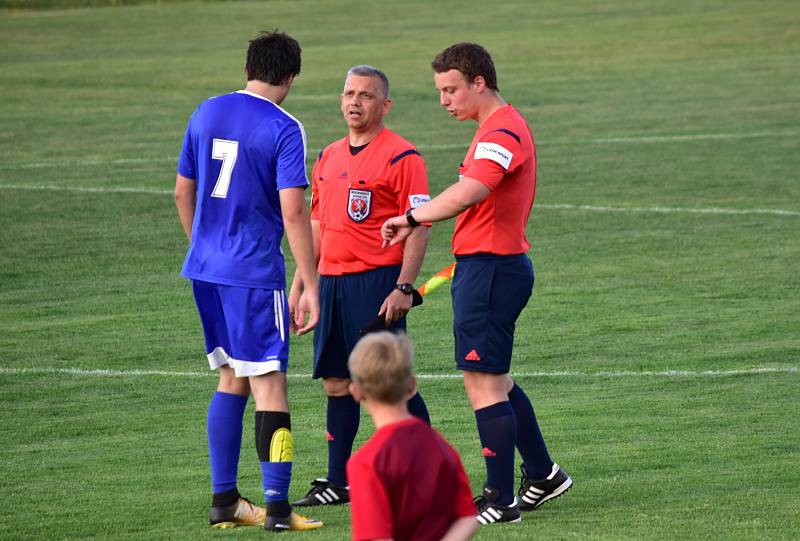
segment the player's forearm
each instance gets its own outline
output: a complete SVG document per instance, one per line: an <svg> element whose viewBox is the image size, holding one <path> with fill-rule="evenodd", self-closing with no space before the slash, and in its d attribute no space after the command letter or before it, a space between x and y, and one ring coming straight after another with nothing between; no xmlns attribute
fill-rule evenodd
<svg viewBox="0 0 800 541"><path fill-rule="evenodd" d="M311 219L311 229L313 245L314 261L314 265L315 273L318 268L320 253L319 221ZM297 289L302 290L303 280L300 272L297 269L294 274L291 286L291 289Z"/></svg>
<svg viewBox="0 0 800 541"><path fill-rule="evenodd" d="M450 186L443 192L427 203L417 208L412 211L414 219L418 222L436 222L448 219L456 216L468 208L486 198L490 192L489 188L475 179L465 178Z"/></svg>
<svg viewBox="0 0 800 541"><path fill-rule="evenodd" d="M421 226L416 228L406 240L404 246L403 260L399 277L398 278L398 283L414 283L420 271L430 236L430 228L425 226Z"/></svg>
<svg viewBox="0 0 800 541"><path fill-rule="evenodd" d="M194 180L178 175L177 175L174 193L174 200L178 213L180 222L187 239L191 240L191 233L195 210L196 202L196 184Z"/></svg>
<svg viewBox="0 0 800 541"><path fill-rule="evenodd" d="M317 280L314 250L314 244L310 219L301 188L288 188L280 191L280 195L282 214L286 234L290 249L294 258L297 270L303 283L303 288L317 287Z"/></svg>
<svg viewBox="0 0 800 541"><path fill-rule="evenodd" d="M448 530L444 537L442 537L441 541L465 541L469 539L477 532L479 525L475 517L462 517L454 522Z"/></svg>

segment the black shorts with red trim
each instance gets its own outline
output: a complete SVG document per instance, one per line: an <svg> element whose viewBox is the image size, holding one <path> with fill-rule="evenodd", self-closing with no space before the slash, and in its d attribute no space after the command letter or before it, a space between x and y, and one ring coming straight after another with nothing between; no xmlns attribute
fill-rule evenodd
<svg viewBox="0 0 800 541"><path fill-rule="evenodd" d="M454 317L455 355L456 365L460 370L503 374L510 371L516 321L531 296L534 283L534 271L530 260L526 254L511 255L476 254L456 257L457 263L451 288Z"/></svg>
<svg viewBox="0 0 800 541"><path fill-rule="evenodd" d="M320 276L319 284L320 320L314 332L314 365L313 378L330 377L350 379L347 363L350 353L361 337L360 330L375 319L381 306L386 298L395 288L400 271L400 265L375 268L367 271L337 276ZM387 330L394 332L406 332L406 318L393 323Z"/></svg>

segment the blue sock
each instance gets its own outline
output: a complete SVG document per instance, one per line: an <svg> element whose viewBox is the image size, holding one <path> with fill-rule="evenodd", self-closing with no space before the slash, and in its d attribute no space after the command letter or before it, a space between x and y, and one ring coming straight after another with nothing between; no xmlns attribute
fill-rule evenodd
<svg viewBox="0 0 800 541"><path fill-rule="evenodd" d="M340 397L328 397L327 408L328 469L327 479L332 483L339 486L347 486L346 465L352 451L352 446L358 430L360 421L360 407L351 395Z"/></svg>
<svg viewBox="0 0 800 541"><path fill-rule="evenodd" d="M288 492L291 480L294 447L289 413L277 411L256 411L255 420L255 426L256 446L260 462L264 494L268 513L278 516L286 516L290 511L288 500Z"/></svg>
<svg viewBox="0 0 800 541"><path fill-rule="evenodd" d="M275 502L286 501L288 498L288 491L291 479L292 469L293 462L281 462L261 461L262 481L266 503L269 504Z"/></svg>
<svg viewBox="0 0 800 541"><path fill-rule="evenodd" d="M514 464L516 433L516 422L513 409L508 401L503 401L475 411L479 436L482 445L487 471L487 485L499 491L500 496L496 502L501 505L510 505L514 499Z"/></svg>
<svg viewBox="0 0 800 541"><path fill-rule="evenodd" d="M551 473L553 463L550 457L538 424L532 404L527 396L521 388L515 384L508 395L510 403L516 417L517 435L516 445L522 458L530 479L543 479Z"/></svg>
<svg viewBox="0 0 800 541"><path fill-rule="evenodd" d="M418 391L417 393L407 401L407 406L410 414L424 421L429 425L431 424L429 413L425 403Z"/></svg>
<svg viewBox="0 0 800 541"><path fill-rule="evenodd" d="M242 435L242 421L248 397L216 391L212 398L208 409L207 420L207 431L212 485L214 495L233 489L237 488L237 477Z"/></svg>

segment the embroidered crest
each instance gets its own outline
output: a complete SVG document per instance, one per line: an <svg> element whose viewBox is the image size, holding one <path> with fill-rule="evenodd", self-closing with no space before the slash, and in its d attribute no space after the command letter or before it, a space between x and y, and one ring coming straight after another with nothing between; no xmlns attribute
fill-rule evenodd
<svg viewBox="0 0 800 541"><path fill-rule="evenodd" d="M362 222L369 216L371 209L371 202L372 192L368 190L351 189L349 189L349 194L347 206L347 212L350 218L356 222Z"/></svg>

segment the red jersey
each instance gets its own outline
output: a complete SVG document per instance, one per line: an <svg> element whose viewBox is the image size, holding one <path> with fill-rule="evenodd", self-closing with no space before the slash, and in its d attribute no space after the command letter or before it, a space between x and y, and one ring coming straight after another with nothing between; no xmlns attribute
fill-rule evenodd
<svg viewBox="0 0 800 541"><path fill-rule="evenodd" d="M425 541L441 539L455 520L464 517L474 517L476 512L467 476L457 453L435 430L419 419L413 418L385 426L377 430L370 440L352 455L347 465L348 482L350 487L352 536L354 541L382 539Z"/></svg>
<svg viewBox="0 0 800 541"><path fill-rule="evenodd" d="M401 264L403 259L403 245L382 248L381 225L389 218L397 216L430 200L424 160L411 143L384 127L368 145L354 156L350 153L349 136L328 145L319 155L312 170L312 194L311 219L320 221L320 258L318 271L322 275L334 276L365 271L384 266Z"/></svg>
<svg viewBox="0 0 800 541"><path fill-rule="evenodd" d="M496 111L477 130L463 163L459 169L459 178L470 177L487 186L492 191L484 200L469 208L457 217L452 242L452 250L455 255L465 255L479 253L506 255L526 253L531 245L524 233L534 200L536 181L536 156L534 140L526 121L516 109L508 105Z"/></svg>

